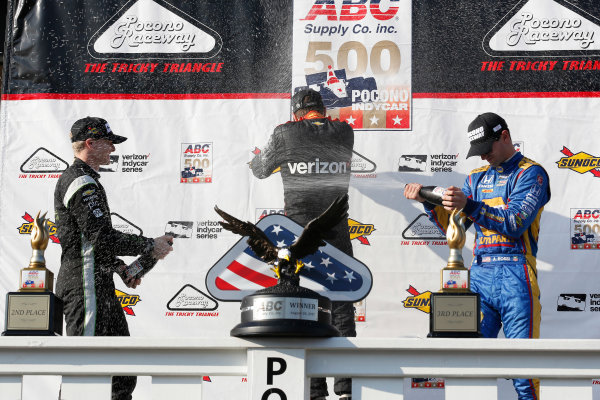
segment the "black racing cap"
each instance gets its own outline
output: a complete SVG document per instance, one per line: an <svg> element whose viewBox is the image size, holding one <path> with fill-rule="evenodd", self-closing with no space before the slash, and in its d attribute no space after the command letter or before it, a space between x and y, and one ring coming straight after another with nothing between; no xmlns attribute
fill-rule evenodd
<svg viewBox="0 0 600 400"><path fill-rule="evenodd" d="M118 144L123 142L128 139L122 136L116 135L112 132L111 128L106 120L98 117L89 117L89 116L78 120L73 124L70 132L71 134L71 142L84 141L89 138L92 139L108 139L114 144Z"/></svg>
<svg viewBox="0 0 600 400"><path fill-rule="evenodd" d="M312 89L304 89L299 91L292 96L292 113L296 113L298 110L305 109L320 109L324 108L323 100L319 92Z"/></svg>
<svg viewBox="0 0 600 400"><path fill-rule="evenodd" d="M486 154L491 151L494 141L498 140L503 130L509 130L504 119L495 113L488 112L479 115L468 125L468 136L470 143L470 148L466 157L467 158L474 156Z"/></svg>

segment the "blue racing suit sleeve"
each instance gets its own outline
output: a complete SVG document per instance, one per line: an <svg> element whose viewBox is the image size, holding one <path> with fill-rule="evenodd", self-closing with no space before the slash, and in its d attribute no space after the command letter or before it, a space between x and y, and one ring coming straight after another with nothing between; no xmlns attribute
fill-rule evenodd
<svg viewBox="0 0 600 400"><path fill-rule="evenodd" d="M446 235L447 230L449 222L450 213L442 206L437 206L430 203L426 201L423 203L425 211L431 221L436 225L443 235ZM470 185L469 184L469 176L465 181L462 190L468 198L472 198ZM464 224L466 230L471 226L473 222L467 218ZM464 211L462 215L466 216Z"/></svg>
<svg viewBox="0 0 600 400"><path fill-rule="evenodd" d="M549 182L548 177L544 169L537 165L532 165L522 171L513 183L514 187L503 206L499 207L495 205L488 204L484 201L477 201L468 196L464 211L470 219L482 227L513 238L519 238L529 227L543 207L550 200Z"/></svg>

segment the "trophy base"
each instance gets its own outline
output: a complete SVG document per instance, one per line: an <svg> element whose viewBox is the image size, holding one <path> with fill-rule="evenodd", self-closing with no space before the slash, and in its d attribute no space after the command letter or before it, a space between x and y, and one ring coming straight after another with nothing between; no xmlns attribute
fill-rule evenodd
<svg viewBox="0 0 600 400"><path fill-rule="evenodd" d="M272 287L263 289L243 298L241 305L241 323L237 325L231 330L230 335L237 337L332 337L340 335L339 331L331 324L331 301L326 297L320 295L312 290L286 283L281 283Z"/></svg>
<svg viewBox="0 0 600 400"><path fill-rule="evenodd" d="M474 293L470 292L444 292L432 293L430 299L430 331L427 337L462 338L473 338L482 337L480 330L481 319L480 316L480 297L478 293Z"/></svg>
<svg viewBox="0 0 600 400"><path fill-rule="evenodd" d="M6 299L5 330L1 336L61 336L63 329L63 302L51 292L8 292Z"/></svg>

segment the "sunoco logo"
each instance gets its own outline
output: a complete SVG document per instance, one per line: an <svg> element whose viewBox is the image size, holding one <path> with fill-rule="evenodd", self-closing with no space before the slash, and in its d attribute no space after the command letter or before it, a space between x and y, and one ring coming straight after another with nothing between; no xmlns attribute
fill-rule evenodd
<svg viewBox="0 0 600 400"><path fill-rule="evenodd" d="M574 154L567 148L563 146L561 153L567 156L562 158L556 162L558 164L558 168L563 169L570 169L581 174L589 172L596 177L600 177L600 157L593 156L587 153L581 152Z"/></svg>
<svg viewBox="0 0 600 400"><path fill-rule="evenodd" d="M417 309L425 313L430 313L430 300L431 292L427 291L422 293L418 292L412 285L408 287L407 292L412 295L408 297L403 301L404 308L412 308Z"/></svg>
<svg viewBox="0 0 600 400"><path fill-rule="evenodd" d="M563 55L571 53L580 54L584 51L589 55L592 50L596 55L600 49L600 44L597 40L600 34L600 20L585 11L566 1L546 0L523 1L513 8L484 38L484 50L491 55L517 56L532 55L538 55L543 51L547 56L554 55Z"/></svg>
<svg viewBox="0 0 600 400"><path fill-rule="evenodd" d="M30 235L33 229L33 225L34 219L31 215L26 212L22 217L26 222L21 225L17 228L19 232L19 234L24 235ZM57 229L55 223L49 220L48 219L47 225L48 223L48 228L50 236L50 240L54 243L60 244L59 239L55 236Z"/></svg>
<svg viewBox="0 0 600 400"><path fill-rule="evenodd" d="M106 23L93 35L88 44L88 51L93 57L105 59L110 58L128 59L145 58L190 58L203 59L212 58L220 52L222 45L222 40L218 33L164 0L131 0L124 6Z"/></svg>
<svg viewBox="0 0 600 400"><path fill-rule="evenodd" d="M371 245L367 237L376 230L373 224L366 224L356 221L352 219L348 219L350 238L352 240L357 239L361 244L366 245Z"/></svg>
<svg viewBox="0 0 600 400"><path fill-rule="evenodd" d="M132 316L136 316L132 308L141 300L139 295L134 295L128 294L119 290L115 290L115 294L121 305L121 306L126 314Z"/></svg>

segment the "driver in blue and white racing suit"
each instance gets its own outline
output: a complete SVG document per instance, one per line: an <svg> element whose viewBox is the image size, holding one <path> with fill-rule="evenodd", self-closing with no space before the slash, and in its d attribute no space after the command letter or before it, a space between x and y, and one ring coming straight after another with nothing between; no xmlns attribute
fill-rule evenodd
<svg viewBox="0 0 600 400"><path fill-rule="evenodd" d="M515 150L505 120L493 112L479 115L469 126L468 133L471 146L466 158L477 155L490 164L471 171L461 189L453 186L446 189L442 198L443 206L434 206L419 196L420 184L413 183L405 186L404 197L422 202L430 220L445 234L448 224L449 211L460 208L468 219L465 226L475 225L474 257L470 269L470 290L480 294L482 315L481 332L487 338L496 338L502 325L506 338L539 338L539 332L541 316L540 293L537 281L536 259L541 216L544 206L550 199L549 177L544 168ZM532 379L513 379L519 400L539 399L539 381Z"/></svg>

